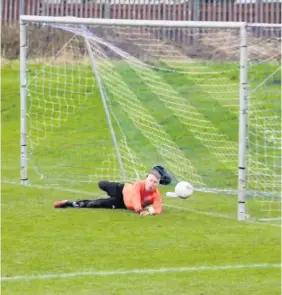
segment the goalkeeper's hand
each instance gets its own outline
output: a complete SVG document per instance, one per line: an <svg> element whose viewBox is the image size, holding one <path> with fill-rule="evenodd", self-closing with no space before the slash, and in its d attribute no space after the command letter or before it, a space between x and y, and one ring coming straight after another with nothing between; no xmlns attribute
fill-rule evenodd
<svg viewBox="0 0 282 295"><path fill-rule="evenodd" d="M143 210L139 212L139 215L142 216L146 216L150 215L149 211L145 210Z"/></svg>

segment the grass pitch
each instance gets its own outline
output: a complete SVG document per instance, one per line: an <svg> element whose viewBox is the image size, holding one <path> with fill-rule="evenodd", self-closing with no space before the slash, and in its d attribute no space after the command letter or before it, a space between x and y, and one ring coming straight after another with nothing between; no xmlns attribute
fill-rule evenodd
<svg viewBox="0 0 282 295"><path fill-rule="evenodd" d="M142 218L129 211L85 210L53 210L53 202L62 199L88 198L99 193L95 185L64 186L39 184L26 187L19 186L19 68L14 62L2 68L2 253L2 294L112 294L116 295L131 294L160 294L215 295L232 294L248 295L252 294L279 295L281 290L281 275L280 228L269 224L236 221L236 197L196 192L189 200L165 199L165 214L155 217ZM106 127L101 103L96 103L95 122L103 122L101 130ZM46 163L60 155L55 152L46 157ZM102 142L96 140L98 148ZM250 200L256 208L256 201ZM103 133L99 139L103 142ZM135 79L132 74L129 79ZM98 99L97 88L95 94Z"/></svg>

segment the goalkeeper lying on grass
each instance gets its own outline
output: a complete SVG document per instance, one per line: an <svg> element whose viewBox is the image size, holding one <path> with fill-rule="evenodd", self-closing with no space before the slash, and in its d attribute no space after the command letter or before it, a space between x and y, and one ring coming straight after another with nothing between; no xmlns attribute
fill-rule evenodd
<svg viewBox="0 0 282 295"><path fill-rule="evenodd" d="M77 208L93 208L116 209L126 209L135 211L138 214L142 216L147 215L152 215L161 214L162 210L162 197L158 189L158 184L167 185L171 182L171 177L162 166L154 166L145 180L137 181L133 184L129 183L124 184L115 182L105 181L99 181L99 187L108 194L108 198L95 199L91 200L81 200L71 201L67 200L55 202L54 207L57 208L64 208L68 207ZM152 205L149 211L146 207Z"/></svg>

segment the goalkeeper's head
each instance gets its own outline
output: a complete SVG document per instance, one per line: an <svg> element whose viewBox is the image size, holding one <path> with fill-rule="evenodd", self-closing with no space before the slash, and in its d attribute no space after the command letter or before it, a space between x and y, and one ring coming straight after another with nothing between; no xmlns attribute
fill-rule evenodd
<svg viewBox="0 0 282 295"><path fill-rule="evenodd" d="M171 177L164 167L162 166L156 165L158 166L153 166L150 172L150 174L154 174L159 179L159 183L162 185L169 185L171 183L172 179Z"/></svg>
<svg viewBox="0 0 282 295"><path fill-rule="evenodd" d="M145 189L148 193L149 192L156 190L160 182L161 177L159 173L156 171L151 170L147 177L145 181Z"/></svg>

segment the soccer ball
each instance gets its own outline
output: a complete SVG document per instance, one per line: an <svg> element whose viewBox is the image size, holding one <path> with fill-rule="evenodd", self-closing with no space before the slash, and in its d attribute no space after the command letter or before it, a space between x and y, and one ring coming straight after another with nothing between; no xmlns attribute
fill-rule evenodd
<svg viewBox="0 0 282 295"><path fill-rule="evenodd" d="M189 182L185 181L181 181L177 183L175 187L175 193L176 193L178 197L185 199L189 197L193 194L194 189L192 185Z"/></svg>

